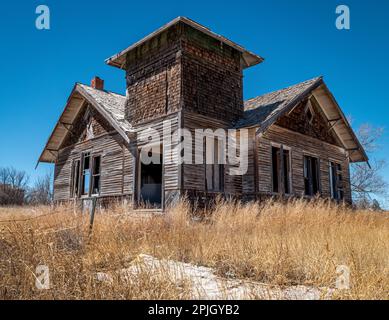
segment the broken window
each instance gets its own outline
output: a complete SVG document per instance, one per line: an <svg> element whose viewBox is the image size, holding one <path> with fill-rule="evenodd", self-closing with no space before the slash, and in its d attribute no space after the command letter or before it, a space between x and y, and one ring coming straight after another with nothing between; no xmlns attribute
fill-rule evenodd
<svg viewBox="0 0 389 320"><path fill-rule="evenodd" d="M101 160L101 156L94 156L93 158L92 177L92 194L99 194L100 190L100 174Z"/></svg>
<svg viewBox="0 0 389 320"><path fill-rule="evenodd" d="M224 179L224 175L223 152L223 143L219 141L219 139L215 137L213 149L212 151L212 143L206 143L206 154L211 155L211 163L207 163L210 161L207 161L208 157L206 155L206 187L207 191L218 192L223 191Z"/></svg>
<svg viewBox="0 0 389 320"><path fill-rule="evenodd" d="M81 160L74 160L73 162L71 174L71 195L72 197L96 195L100 193L101 175L101 156L94 156L92 157L90 152L86 152L81 155Z"/></svg>
<svg viewBox="0 0 389 320"><path fill-rule="evenodd" d="M90 165L90 153L88 152L83 154L82 159L83 164L82 169L82 183L81 194L84 195L89 195L90 185L90 178L91 174Z"/></svg>
<svg viewBox="0 0 389 320"><path fill-rule="evenodd" d="M80 168L80 160L75 160L74 162L73 160L72 177L72 191L71 193L72 197L77 197L79 193L79 186Z"/></svg>
<svg viewBox="0 0 389 320"><path fill-rule="evenodd" d="M312 196L316 195L320 190L320 186L319 181L320 181L319 174L319 162L317 158L309 156L304 156L304 179L305 191L305 195Z"/></svg>
<svg viewBox="0 0 389 320"><path fill-rule="evenodd" d="M340 164L334 162L330 162L329 164L330 184L330 190L331 198L337 200L342 200L344 197L343 185L342 168Z"/></svg>
<svg viewBox="0 0 389 320"><path fill-rule="evenodd" d="M275 193L279 193L290 194L290 151L285 149L276 147L272 147L272 191Z"/></svg>

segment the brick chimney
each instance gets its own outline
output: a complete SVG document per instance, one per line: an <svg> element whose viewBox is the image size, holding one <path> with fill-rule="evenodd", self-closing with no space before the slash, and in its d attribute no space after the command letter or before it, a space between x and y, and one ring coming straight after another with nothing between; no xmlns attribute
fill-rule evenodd
<svg viewBox="0 0 389 320"><path fill-rule="evenodd" d="M95 76L91 81L91 87L99 90L104 90L104 80L100 79L99 77Z"/></svg>

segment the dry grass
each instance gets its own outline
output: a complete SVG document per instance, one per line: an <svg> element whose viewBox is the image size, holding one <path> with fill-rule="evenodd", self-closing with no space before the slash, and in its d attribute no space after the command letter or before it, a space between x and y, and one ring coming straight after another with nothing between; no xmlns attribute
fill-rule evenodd
<svg viewBox="0 0 389 320"><path fill-rule="evenodd" d="M88 238L88 217L74 212L71 207L9 208L0 208L0 263L0 299L183 299L191 297L187 283L175 284L165 273L150 273L146 269L135 275L124 277L118 273L110 282L102 282L96 279L96 272L118 270L128 267L139 254L144 253L161 258L170 259L213 267L220 276L239 278L286 286L300 284L318 287L333 287L337 276L336 269L337 265L347 265L350 269L351 290L336 290L332 298L341 299L388 299L389 287L389 214L355 211L323 201L312 203L297 200L286 204L270 202L263 204L220 203L199 222L188 218L191 214L189 206L184 201L161 217L136 218L123 214L121 206L96 215L92 236ZM34 283L34 274L36 265L46 264L50 270L51 290L36 290ZM30 220L4 222L4 220L24 219L44 215Z"/></svg>

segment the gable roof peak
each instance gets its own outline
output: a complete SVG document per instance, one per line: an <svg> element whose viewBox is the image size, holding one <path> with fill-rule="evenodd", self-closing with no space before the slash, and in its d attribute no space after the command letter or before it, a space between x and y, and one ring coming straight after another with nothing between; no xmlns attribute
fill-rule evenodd
<svg viewBox="0 0 389 320"><path fill-rule="evenodd" d="M322 76L320 76L277 91L272 92L247 100L244 104L244 116L236 123L235 127L240 128L258 127L257 133L264 132L281 117L289 112L305 99L312 96L316 99L328 122L331 123L332 129L339 137L346 151L350 152L350 162L368 161L368 158L363 148L347 120L340 107L324 82Z"/></svg>

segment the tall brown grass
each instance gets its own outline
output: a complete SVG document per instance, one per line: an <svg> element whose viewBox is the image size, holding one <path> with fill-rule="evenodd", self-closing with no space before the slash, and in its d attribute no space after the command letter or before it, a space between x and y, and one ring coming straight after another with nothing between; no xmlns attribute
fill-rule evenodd
<svg viewBox="0 0 389 320"><path fill-rule="evenodd" d="M0 208L0 295L0 299L184 299L190 297L189 286L185 283L176 284L167 274L150 272L146 269L127 278L117 272L110 282L99 281L96 277L96 272L109 272L125 268L134 263L139 254L149 254L158 258L169 259L212 267L220 277L246 279L282 286L305 285L317 287L334 288L337 276L336 267L343 264L350 269L350 290L335 290L332 299L388 299L389 287L389 215L385 213L354 211L344 206L338 206L325 201L308 202L298 200L283 204L273 202L244 204L220 201L213 209L203 213L195 219L189 205L184 200L162 216L144 217L126 213L122 205L96 214L92 235L88 234L88 216L75 212L72 207ZM36 290L34 277L36 266L41 264L48 265L50 272L50 290Z"/></svg>

